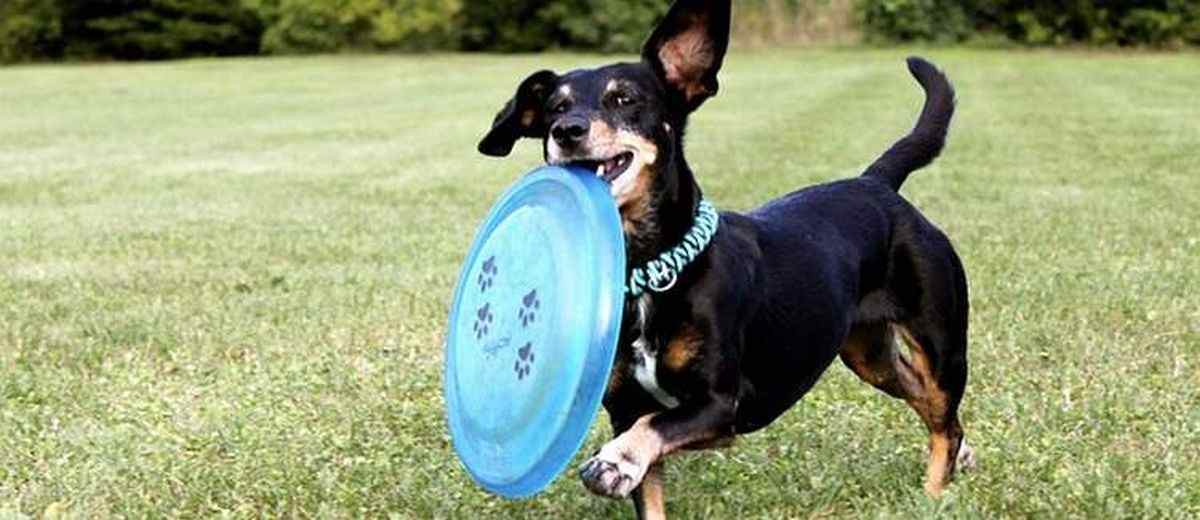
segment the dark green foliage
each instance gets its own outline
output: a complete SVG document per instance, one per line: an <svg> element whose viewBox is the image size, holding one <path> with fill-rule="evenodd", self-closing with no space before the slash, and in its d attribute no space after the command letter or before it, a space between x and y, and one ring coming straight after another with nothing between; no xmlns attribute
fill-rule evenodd
<svg viewBox="0 0 1200 520"><path fill-rule="evenodd" d="M399 49L403 50L452 49L457 46L457 34L454 17L461 7L457 0L244 0L245 4L256 12L267 27L261 42L261 50L268 53L327 52L348 49Z"/></svg>
<svg viewBox="0 0 1200 520"><path fill-rule="evenodd" d="M864 28L866 37L871 40L904 41L954 42L965 40L971 33L973 28L962 1L957 0L859 0L856 6L860 22Z"/></svg>
<svg viewBox="0 0 1200 520"><path fill-rule="evenodd" d="M252 53L256 50L261 27L256 16L241 5L240 0L60 0L64 31L64 53L67 57L78 58L110 57L120 59L161 59L190 56L231 55Z"/></svg>
<svg viewBox="0 0 1200 520"><path fill-rule="evenodd" d="M1074 42L1097 44L1171 46L1187 43L1200 43L1200 4L1194 0L1079 0L1070 4L1070 9L1062 9L1040 3L1029 4L1012 0L996 1L987 11L981 10L981 18L994 20L1009 37L1022 42L1037 44L1060 44ZM1006 12L1015 12L1015 16L1006 16Z"/></svg>
<svg viewBox="0 0 1200 520"><path fill-rule="evenodd" d="M493 2L471 2L465 5L460 16L463 48L470 50L486 50L507 52L544 50L550 48L570 48L606 52L632 52L637 50L656 20L666 12L669 2L658 0L558 0L543 1L523 0L506 0Z"/></svg>
<svg viewBox="0 0 1200 520"><path fill-rule="evenodd" d="M77 58L156 59L195 56L265 53L325 52L347 49L455 49L458 45L455 15L461 10L458 0L0 0L0 61L9 62L36 59Z"/></svg>
<svg viewBox="0 0 1200 520"><path fill-rule="evenodd" d="M869 39L892 41L962 41L974 35L994 33L1020 43L1035 45L1058 45L1078 43L1094 45L1139 45L1166 47L1200 43L1200 3L1195 0L857 0L857 11L864 31Z"/></svg>
<svg viewBox="0 0 1200 520"><path fill-rule="evenodd" d="M45 58L72 58L161 59L177 57L244 54L256 51L261 27L257 17L237 0L10 0L0 4L0 60L8 62Z"/></svg>
<svg viewBox="0 0 1200 520"><path fill-rule="evenodd" d="M26 61L43 57L52 57L61 54L62 42L62 21L58 3L54 0L0 0L0 63L7 62Z"/></svg>

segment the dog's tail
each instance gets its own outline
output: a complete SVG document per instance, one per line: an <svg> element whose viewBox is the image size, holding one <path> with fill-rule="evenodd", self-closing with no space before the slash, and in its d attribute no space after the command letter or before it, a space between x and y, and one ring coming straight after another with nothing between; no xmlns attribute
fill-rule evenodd
<svg viewBox="0 0 1200 520"><path fill-rule="evenodd" d="M876 177L897 191L910 173L931 163L942 150L955 105L955 92L944 74L929 62L919 57L908 57L907 62L908 68L926 93L925 103L916 125L910 133L891 146L888 150L866 169L862 175Z"/></svg>

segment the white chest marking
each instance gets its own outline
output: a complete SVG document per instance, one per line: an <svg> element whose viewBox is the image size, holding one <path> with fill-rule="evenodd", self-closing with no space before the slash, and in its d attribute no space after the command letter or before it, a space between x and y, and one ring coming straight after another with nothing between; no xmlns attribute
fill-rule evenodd
<svg viewBox="0 0 1200 520"><path fill-rule="evenodd" d="M657 353L649 348L649 342L645 334L646 325L649 319L652 308L649 295L644 295L637 301L637 325L639 332L639 337L633 342L634 356L634 375L639 384L658 401L663 405L669 408L673 408L679 405L679 401L660 387L656 379Z"/></svg>

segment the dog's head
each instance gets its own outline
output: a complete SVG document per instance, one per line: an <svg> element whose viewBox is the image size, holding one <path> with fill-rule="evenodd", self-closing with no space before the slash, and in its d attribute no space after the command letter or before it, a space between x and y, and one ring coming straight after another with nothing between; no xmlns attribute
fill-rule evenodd
<svg viewBox="0 0 1200 520"><path fill-rule="evenodd" d="M637 206L646 206L649 192L665 181L659 176L675 162L680 162L681 135L688 115L718 91L717 75L728 45L731 1L678 0L646 41L640 62L614 64L593 69L578 69L562 75L546 70L538 71L521 82L514 97L501 109L487 135L479 142L478 151L491 156L506 156L520 137L542 139L545 161L551 164L572 164L586 167L610 183L623 215Z"/></svg>

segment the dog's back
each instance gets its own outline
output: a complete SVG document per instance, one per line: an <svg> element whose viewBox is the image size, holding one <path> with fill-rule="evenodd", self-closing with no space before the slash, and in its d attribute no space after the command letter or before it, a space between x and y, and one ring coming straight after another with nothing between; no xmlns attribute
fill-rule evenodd
<svg viewBox="0 0 1200 520"><path fill-rule="evenodd" d="M930 164L942 149L954 107L954 91L943 74L921 58L909 58L907 66L927 93L924 107L913 130L872 163L860 177L805 188L772 201L748 213L743 224L754 228L760 254L761 278L765 280L748 335L742 369L753 385L743 396L739 410L739 431L751 431L767 424L808 391L843 348L844 340L856 324L899 322L920 313L920 297L909 280L923 275L916 271L940 265L959 283L965 296L965 277L947 237L896 192L911 172ZM955 301L948 306L958 308L956 290L943 296Z"/></svg>

